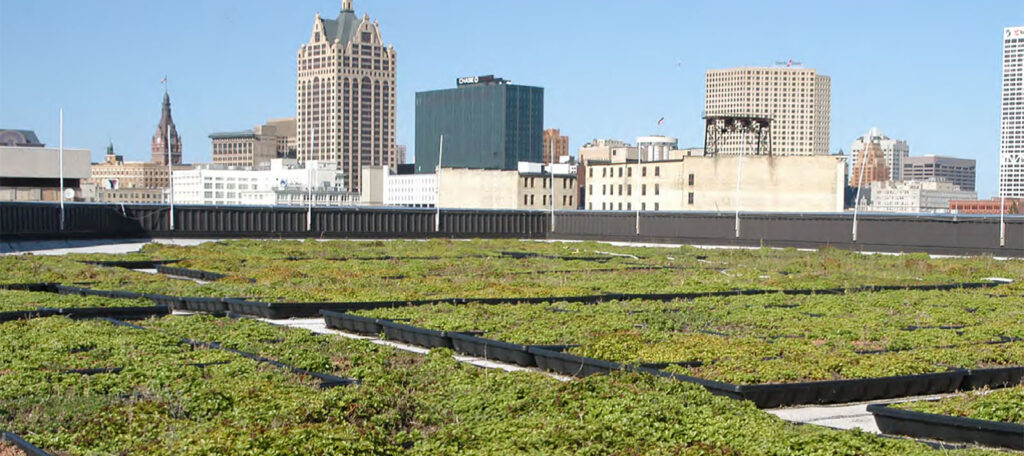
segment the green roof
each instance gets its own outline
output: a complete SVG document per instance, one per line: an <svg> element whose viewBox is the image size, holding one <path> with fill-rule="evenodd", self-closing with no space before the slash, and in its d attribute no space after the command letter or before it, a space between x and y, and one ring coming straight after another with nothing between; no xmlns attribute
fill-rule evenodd
<svg viewBox="0 0 1024 456"><path fill-rule="evenodd" d="M219 132L210 134L209 137L212 139L235 139L252 138L256 136L252 130L242 130L244 131L230 132Z"/></svg>

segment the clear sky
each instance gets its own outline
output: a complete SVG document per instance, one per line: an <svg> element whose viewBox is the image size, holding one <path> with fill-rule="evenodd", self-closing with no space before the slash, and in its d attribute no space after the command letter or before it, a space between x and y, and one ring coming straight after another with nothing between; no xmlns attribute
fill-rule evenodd
<svg viewBox="0 0 1024 456"><path fill-rule="evenodd" d="M746 65L768 65L791 58L832 77L832 151L848 150L852 141L875 125L890 137L909 140L912 155L936 154L978 159L978 189L982 197L995 196L998 164L1002 28L1024 24L1022 0L755 1L611 0L355 0L356 13L380 21L384 40L398 50L398 142L414 145L414 93L453 86L458 76L492 74L545 89L545 127L561 128L573 150L594 137L630 140L649 133L677 136L682 147L703 144L704 73L707 69ZM169 77L174 117L183 141L186 162L210 161L210 132L247 129L270 118L295 116L296 51L309 37L315 13L334 18L342 0L173 0L0 0L0 128L33 129L46 144L58 144L58 108L65 108L65 146L91 148L94 160L100 160L109 139L128 160L146 160L159 117L163 76Z"/></svg>

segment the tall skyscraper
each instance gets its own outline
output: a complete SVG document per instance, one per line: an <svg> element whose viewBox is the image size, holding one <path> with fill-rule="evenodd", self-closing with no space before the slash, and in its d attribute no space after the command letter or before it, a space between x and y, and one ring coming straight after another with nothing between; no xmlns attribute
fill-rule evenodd
<svg viewBox="0 0 1024 456"><path fill-rule="evenodd" d="M999 190L1001 196L1010 197L1024 197L1024 26L1004 28L1002 103Z"/></svg>
<svg viewBox="0 0 1024 456"><path fill-rule="evenodd" d="M167 145L168 137L168 129L170 132L170 159L172 164L182 164L182 144L171 115L171 105L168 93L166 91L163 99L161 119L157 129L152 139L152 143L151 150L153 163L164 165L168 165L168 149Z"/></svg>
<svg viewBox="0 0 1024 456"><path fill-rule="evenodd" d="M885 157L885 162L890 172L890 180L903 180L902 173L905 161L909 156L910 149L908 143L904 140L892 139L885 135L877 128L871 128L869 132L855 140L851 147L851 170L856 169L859 156L872 141L877 141L879 144Z"/></svg>
<svg viewBox="0 0 1024 456"><path fill-rule="evenodd" d="M758 117L772 118L773 150L774 155L825 155L829 154L830 128L831 80L829 76L819 74L813 69L794 67L743 67L739 68L706 71L706 102L705 111L708 116L735 115ZM719 154L740 154L743 140L736 134L724 140L720 145ZM748 144L745 150L749 153L754 148Z"/></svg>
<svg viewBox="0 0 1024 456"><path fill-rule="evenodd" d="M440 137L444 134L444 151L441 159L443 168L449 167L517 170L518 162L540 162L543 157L543 88L514 85L503 79L487 76L459 78L456 88L416 93L416 122L415 172L420 173L431 173L435 171L439 158Z"/></svg>
<svg viewBox="0 0 1024 456"><path fill-rule="evenodd" d="M354 13L352 0L344 0L337 19L324 19L317 13L309 41L299 48L297 60L297 155L299 159L337 162L345 175L347 191L358 192L361 166L390 166L395 163L396 111L396 53L393 47L383 45L378 23L365 14L360 20Z"/></svg>

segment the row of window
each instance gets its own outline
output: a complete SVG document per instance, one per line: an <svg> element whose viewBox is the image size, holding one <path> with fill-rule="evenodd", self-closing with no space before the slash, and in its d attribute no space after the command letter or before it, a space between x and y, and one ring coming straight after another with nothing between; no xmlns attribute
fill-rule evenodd
<svg viewBox="0 0 1024 456"><path fill-rule="evenodd" d="M574 196L570 195L562 195L561 202L562 207L572 207L574 200ZM535 203L535 195L524 195L523 206L533 206ZM549 195L542 195L542 206L549 206Z"/></svg>

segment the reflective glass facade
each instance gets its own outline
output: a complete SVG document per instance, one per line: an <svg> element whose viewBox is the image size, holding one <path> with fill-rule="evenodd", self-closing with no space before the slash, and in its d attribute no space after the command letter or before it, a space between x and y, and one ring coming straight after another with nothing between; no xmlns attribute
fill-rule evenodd
<svg viewBox="0 0 1024 456"><path fill-rule="evenodd" d="M519 161L539 162L542 158L543 126L543 88L494 83L462 86L452 89L416 93L416 141L415 160L417 173L431 173L435 171L438 157L440 135L445 135L443 167L455 167L515 170Z"/></svg>

